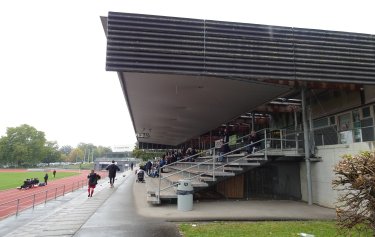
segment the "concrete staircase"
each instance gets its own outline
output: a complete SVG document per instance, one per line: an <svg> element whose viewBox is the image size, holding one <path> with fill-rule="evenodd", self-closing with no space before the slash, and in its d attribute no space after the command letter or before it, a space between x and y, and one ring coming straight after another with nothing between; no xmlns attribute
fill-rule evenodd
<svg viewBox="0 0 375 237"><path fill-rule="evenodd" d="M234 149L226 154L225 153L223 162L218 162L215 153L213 148L203 152L196 157L194 162L188 162L189 156L183 160L169 164L163 168L165 173L161 173L161 178L154 178L146 177L147 195L147 201L151 204L160 204L162 200L173 199L177 198L176 190L179 180L190 180L195 191L206 188L231 177L238 175L263 165L269 161L277 158L300 157L304 156L303 150L296 147L286 147L282 145L274 147L263 144L281 144L280 139L276 139L272 142L272 137L265 136L259 142L258 150L251 154L243 151L250 145L245 145ZM243 137L238 139L243 141ZM203 155L205 154L214 154L212 155ZM234 147L238 147L237 143Z"/></svg>
<svg viewBox="0 0 375 237"><path fill-rule="evenodd" d="M260 166L267 162L262 153L249 155L245 153L241 153L237 154L228 154L223 162L217 162L214 158L214 156L203 156L196 158L196 162L188 162L182 161L173 163L164 168L165 173L161 173L161 178L146 177L147 195L147 201L152 204L160 204L161 200L166 199L173 199L177 198L176 191L179 180L190 180L195 191L211 186L218 182L245 172L249 170ZM159 183L160 185L160 194L159 191Z"/></svg>

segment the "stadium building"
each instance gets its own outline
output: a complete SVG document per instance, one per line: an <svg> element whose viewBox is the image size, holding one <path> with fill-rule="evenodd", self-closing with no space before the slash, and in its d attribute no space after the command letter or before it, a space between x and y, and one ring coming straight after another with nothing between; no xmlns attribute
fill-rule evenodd
<svg viewBox="0 0 375 237"><path fill-rule="evenodd" d="M107 40L106 70L117 72L137 136L139 149L164 149L177 150L192 147L201 152L193 160L174 162L168 166L169 173L161 178L161 185L150 191L149 202L158 203L164 199L175 197L174 186L179 179L190 179L197 193L203 190L213 190L228 198L260 198L300 200L333 208L337 195L331 186L334 166L344 154L357 154L362 151L374 151L375 81L375 35L286 27L124 13L109 12L108 17L101 17ZM230 132L230 151L226 153L224 162L217 162L221 132L225 126ZM252 130L256 130L258 137L257 145L252 154L245 152L249 148L248 137Z"/></svg>

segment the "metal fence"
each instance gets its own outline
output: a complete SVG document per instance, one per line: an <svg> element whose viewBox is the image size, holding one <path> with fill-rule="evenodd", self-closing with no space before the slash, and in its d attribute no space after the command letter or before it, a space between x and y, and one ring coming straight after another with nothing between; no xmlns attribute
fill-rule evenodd
<svg viewBox="0 0 375 237"><path fill-rule="evenodd" d="M13 215L18 215L20 211L25 210L29 208L33 208L39 204L45 203L50 200L57 199L57 197L63 196L67 193L72 192L78 189L83 188L87 183L87 179L84 180L76 181L70 184L66 184L50 189L45 190L41 192L36 193L10 201L2 203L0 203L0 219Z"/></svg>

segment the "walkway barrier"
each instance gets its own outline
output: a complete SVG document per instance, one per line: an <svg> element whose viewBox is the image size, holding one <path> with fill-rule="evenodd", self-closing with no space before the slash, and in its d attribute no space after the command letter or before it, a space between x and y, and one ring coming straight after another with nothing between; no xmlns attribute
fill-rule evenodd
<svg viewBox="0 0 375 237"><path fill-rule="evenodd" d="M49 189L20 198L11 201L0 203L0 219L13 215L18 215L20 211L25 210L29 208L33 208L39 204L45 203L50 200L57 199L57 197L64 196L66 193L73 192L78 189L82 188L87 185L87 179L84 180L76 181L70 184L67 184Z"/></svg>

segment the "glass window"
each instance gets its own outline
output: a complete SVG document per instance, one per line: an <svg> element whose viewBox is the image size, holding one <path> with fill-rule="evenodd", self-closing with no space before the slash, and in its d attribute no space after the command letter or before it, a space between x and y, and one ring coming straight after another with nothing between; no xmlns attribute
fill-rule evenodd
<svg viewBox="0 0 375 237"><path fill-rule="evenodd" d="M313 125L315 129L316 128L328 126L328 119L327 117L325 118L318 119L313 121Z"/></svg>
<svg viewBox="0 0 375 237"><path fill-rule="evenodd" d="M330 119L330 125L335 125L336 123L335 116L332 116L328 119Z"/></svg>
<svg viewBox="0 0 375 237"><path fill-rule="evenodd" d="M353 118L353 124L354 128L360 127L361 126L360 123L360 117L359 110L353 110L352 114Z"/></svg>
<svg viewBox="0 0 375 237"><path fill-rule="evenodd" d="M362 108L362 114L363 118L371 117L370 116L370 107L364 107L366 108Z"/></svg>
<svg viewBox="0 0 375 237"><path fill-rule="evenodd" d="M360 115L359 110L353 110L353 114L352 112L353 118L353 128L354 142L361 142L362 140L361 126Z"/></svg>
<svg viewBox="0 0 375 237"><path fill-rule="evenodd" d="M339 127L340 131L344 131L348 130L352 128L351 123L351 117L350 113L346 113L346 114L339 115L338 118Z"/></svg>

